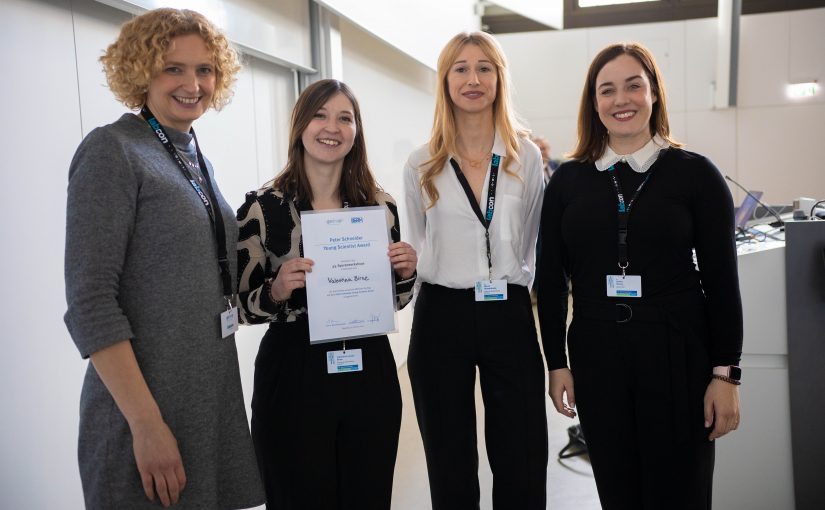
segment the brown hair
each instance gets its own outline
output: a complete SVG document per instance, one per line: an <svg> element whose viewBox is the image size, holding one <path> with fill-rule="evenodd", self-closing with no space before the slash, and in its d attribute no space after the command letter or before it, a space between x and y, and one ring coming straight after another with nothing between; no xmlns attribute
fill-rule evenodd
<svg viewBox="0 0 825 510"><path fill-rule="evenodd" d="M508 169L511 162L518 162L519 138L525 137L530 133L516 119L510 103L510 81L506 58L498 42L489 34L482 32L462 32L453 37L441 51L437 66L436 105L429 147L430 159L423 163L420 183L429 200L428 208L434 206L440 196L433 180L442 170L450 154L456 154L456 124L453 109L454 105L450 97L447 79L450 69L461 51L467 44L477 45L495 66L497 75L496 96L493 106L493 115L496 129L506 148L506 153L502 170L512 175L515 173Z"/></svg>
<svg viewBox="0 0 825 510"><path fill-rule="evenodd" d="M604 154L608 143L609 135L596 110L596 79L602 68L608 63L621 55L629 55L641 64L651 84L651 92L657 100L653 103L649 126L651 135L657 134L675 148L683 145L671 138L667 112L665 87L660 71L650 50L637 42L611 44L599 52L590 65L581 98L578 119L578 140L576 149L567 156L581 161L594 162Z"/></svg>
<svg viewBox="0 0 825 510"><path fill-rule="evenodd" d="M292 111L287 163L283 169L269 184L273 188L281 190L285 196L293 196L301 202L311 202L313 198L312 190L307 177L304 162L305 149L302 140L303 133L319 109L337 93L343 93L352 104L356 129L353 146L344 159L339 191L341 198L349 201L352 206L372 205L376 203L376 193L379 189L369 167L359 105L352 91L346 84L334 79L324 79L310 85L300 95Z"/></svg>
<svg viewBox="0 0 825 510"><path fill-rule="evenodd" d="M223 33L200 13L186 9L160 8L146 12L123 25L116 41L110 45L100 59L110 88L118 100L131 109L138 109L145 103L150 82L162 69L166 54L174 37L195 34L201 37L212 54L216 76L215 89L210 106L219 110L231 100L232 92L231 87L240 68L237 54Z"/></svg>

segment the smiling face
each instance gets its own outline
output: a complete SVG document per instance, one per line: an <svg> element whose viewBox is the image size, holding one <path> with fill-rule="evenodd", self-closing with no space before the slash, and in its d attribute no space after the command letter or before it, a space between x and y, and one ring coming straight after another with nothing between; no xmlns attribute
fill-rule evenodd
<svg viewBox="0 0 825 510"><path fill-rule="evenodd" d="M302 133L301 138L304 148L304 161L307 166L314 164L343 164L343 160L353 147L357 129L353 105L343 93L339 92L334 95L314 114L312 119Z"/></svg>
<svg viewBox="0 0 825 510"><path fill-rule="evenodd" d="M450 97L454 105L459 111L467 113L475 113L492 110L497 94L497 68L479 46L470 43L464 46L453 63L447 75L447 85Z"/></svg>
<svg viewBox="0 0 825 510"><path fill-rule="evenodd" d="M640 62L630 55L622 54L603 66L597 75L595 83L595 107L601 121L609 133L609 144L614 150L623 154L632 153L645 145L652 137L650 122L653 105L658 99L652 92L650 80Z"/></svg>
<svg viewBox="0 0 825 510"><path fill-rule="evenodd" d="M191 34L173 38L170 42L169 50L164 57L164 63L159 73L153 77L149 84L146 102L149 108L161 124L182 131L189 131L193 122L199 118L207 111L211 104L216 83L215 68L212 55L200 35Z"/></svg>

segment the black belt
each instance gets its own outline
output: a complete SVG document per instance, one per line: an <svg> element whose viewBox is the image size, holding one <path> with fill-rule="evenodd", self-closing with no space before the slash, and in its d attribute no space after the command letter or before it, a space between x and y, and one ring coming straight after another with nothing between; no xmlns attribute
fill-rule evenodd
<svg viewBox="0 0 825 510"><path fill-rule="evenodd" d="M685 342L686 332L674 318L674 313L678 314L682 311L689 313L703 313L704 305L701 294L692 291L688 291L651 302L638 302L582 301L576 302L574 297L574 319L610 321L620 324L634 322L650 322L667 324L668 332L667 336L669 359L670 384L675 405L673 410L674 428L673 441L680 442L689 438L689 422L691 416L688 398L688 389L687 356Z"/></svg>
<svg viewBox="0 0 825 510"><path fill-rule="evenodd" d="M598 303L574 304L574 314L576 317L590 320L599 320L614 321L617 323L627 323L632 321L653 322L668 322L668 317L665 311L661 305L655 305L638 303L629 303L625 302L617 303L604 302Z"/></svg>

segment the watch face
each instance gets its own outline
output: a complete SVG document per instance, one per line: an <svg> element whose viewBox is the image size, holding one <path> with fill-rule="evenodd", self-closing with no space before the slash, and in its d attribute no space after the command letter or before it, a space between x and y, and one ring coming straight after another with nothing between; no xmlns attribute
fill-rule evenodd
<svg viewBox="0 0 825 510"><path fill-rule="evenodd" d="M734 380L738 380L737 381L741 380L741 368L737 366L730 366L729 369L729 377Z"/></svg>

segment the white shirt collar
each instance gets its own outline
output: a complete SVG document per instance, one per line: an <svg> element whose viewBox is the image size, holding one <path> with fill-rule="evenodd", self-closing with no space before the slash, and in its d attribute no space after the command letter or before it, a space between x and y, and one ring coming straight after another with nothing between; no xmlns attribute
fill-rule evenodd
<svg viewBox="0 0 825 510"><path fill-rule="evenodd" d="M598 171L604 171L621 161L625 161L635 172L642 173L646 172L656 160L660 151L670 145L663 139L657 133L644 147L629 155L619 155L614 152L612 148L608 145L603 155L595 164Z"/></svg>

